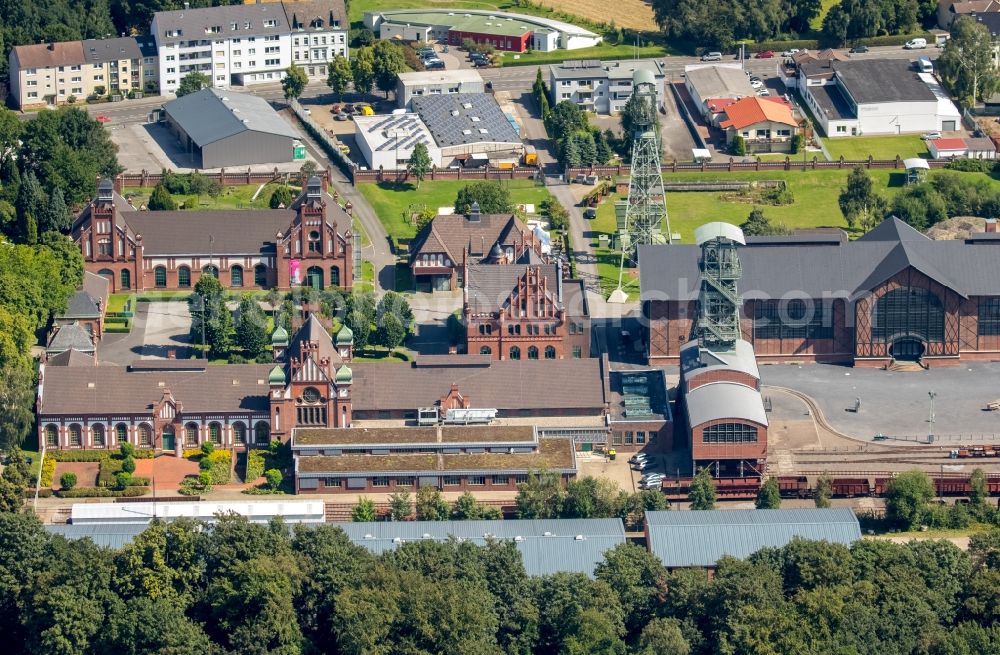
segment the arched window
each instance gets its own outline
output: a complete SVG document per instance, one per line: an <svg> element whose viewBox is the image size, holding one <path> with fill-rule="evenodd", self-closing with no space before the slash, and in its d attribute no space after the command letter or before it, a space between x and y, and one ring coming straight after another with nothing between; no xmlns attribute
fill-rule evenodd
<svg viewBox="0 0 1000 655"><path fill-rule="evenodd" d="M340 271L338 267L334 266L330 268L330 286L335 287L340 286Z"/></svg>
<svg viewBox="0 0 1000 655"><path fill-rule="evenodd" d="M209 438L212 443L217 445L221 443L221 425L217 422L213 422L209 424Z"/></svg>
<svg viewBox="0 0 1000 655"><path fill-rule="evenodd" d="M121 289L126 290L131 288L131 282L130 271L127 269L122 269L120 275L120 285Z"/></svg>
<svg viewBox="0 0 1000 655"><path fill-rule="evenodd" d="M82 444L82 430L79 424L74 423L70 425L68 430L69 436L69 446L74 447L80 447Z"/></svg>
<svg viewBox="0 0 1000 655"><path fill-rule="evenodd" d="M263 287L267 286L267 266L263 264L259 264L254 267L254 284L258 287Z"/></svg>
<svg viewBox="0 0 1000 655"><path fill-rule="evenodd" d="M58 428L55 424L50 424L45 427L45 436L46 446L51 447L58 447Z"/></svg>
<svg viewBox="0 0 1000 655"><path fill-rule="evenodd" d="M206 266L202 270L202 275L210 275L219 280L219 270L217 266L211 264Z"/></svg>
<svg viewBox="0 0 1000 655"><path fill-rule="evenodd" d="M138 445L141 447L152 447L152 429L149 424L143 423L138 426Z"/></svg>
<svg viewBox="0 0 1000 655"><path fill-rule="evenodd" d="M483 355L491 355L492 351L490 347L486 346L482 346L480 349L480 354Z"/></svg>
<svg viewBox="0 0 1000 655"><path fill-rule="evenodd" d="M537 346L529 346L527 350L527 358L533 360L537 360L539 357L539 352Z"/></svg>
<svg viewBox="0 0 1000 655"><path fill-rule="evenodd" d="M545 359L556 359L556 351L554 347L550 345L545 347L544 355Z"/></svg>
<svg viewBox="0 0 1000 655"><path fill-rule="evenodd" d="M120 423L115 426L116 438L118 444L128 443L128 427L125 423Z"/></svg>
<svg viewBox="0 0 1000 655"><path fill-rule="evenodd" d="M268 424L262 421L257 423L254 430L255 436L255 443L259 445L267 445L269 442L270 434Z"/></svg>
<svg viewBox="0 0 1000 655"><path fill-rule="evenodd" d="M232 429L234 437L234 442L239 445L243 445L246 444L246 426L241 422L236 422L232 424Z"/></svg>
<svg viewBox="0 0 1000 655"><path fill-rule="evenodd" d="M944 311L940 300L936 295L925 289L913 287L901 287L886 293L876 301L872 324L872 340L879 343L891 343L897 339L916 338L928 342L944 342Z"/></svg>
<svg viewBox="0 0 1000 655"><path fill-rule="evenodd" d="M156 288L165 288L167 285L167 272L165 266L158 266L154 268L154 283Z"/></svg>
<svg viewBox="0 0 1000 655"><path fill-rule="evenodd" d="M521 354L520 348L516 346L512 346L509 350L509 359L514 360L520 360Z"/></svg>
<svg viewBox="0 0 1000 655"><path fill-rule="evenodd" d="M238 265L232 265L230 271L230 286L234 288L239 288L243 286L243 267Z"/></svg>
<svg viewBox="0 0 1000 655"><path fill-rule="evenodd" d="M178 269L178 286L181 288L189 288L191 285L191 269L187 266L180 266Z"/></svg>
<svg viewBox="0 0 1000 655"><path fill-rule="evenodd" d="M315 230L309 232L308 237L308 252L321 252L321 244L320 240L321 236L319 231Z"/></svg>
<svg viewBox="0 0 1000 655"><path fill-rule="evenodd" d="M194 446L198 445L198 433L199 429L197 424L189 421L184 428L184 446Z"/></svg>
<svg viewBox="0 0 1000 655"><path fill-rule="evenodd" d="M323 269L317 266L312 266L307 271L306 280L306 284L317 290L323 290Z"/></svg>
<svg viewBox="0 0 1000 655"><path fill-rule="evenodd" d="M91 426L92 436L92 442L94 447L106 447L106 440L105 427L101 424Z"/></svg>
<svg viewBox="0 0 1000 655"><path fill-rule="evenodd" d="M108 280L112 289L114 288L115 275L113 271L107 268L98 270L98 275L102 276Z"/></svg>

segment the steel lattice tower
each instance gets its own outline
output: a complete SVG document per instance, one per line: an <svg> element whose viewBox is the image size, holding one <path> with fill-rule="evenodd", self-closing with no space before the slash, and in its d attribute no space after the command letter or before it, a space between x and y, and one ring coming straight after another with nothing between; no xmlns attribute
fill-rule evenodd
<svg viewBox="0 0 1000 655"><path fill-rule="evenodd" d="M739 245L746 244L740 228L727 223L715 222L698 227L695 232L696 243L701 247L699 306L696 328L699 345L704 348L721 352L734 350L736 342L741 338L740 319L741 300L738 294L737 284L743 272L737 250Z"/></svg>
<svg viewBox="0 0 1000 655"><path fill-rule="evenodd" d="M661 226L666 221L667 243L670 237L669 221L666 207L659 153L659 139L655 132L657 95L654 76L648 70L640 69L633 76L633 96L639 105L635 118L628 199L626 208L624 229L620 235L622 248L629 260L637 264L637 246L663 242Z"/></svg>

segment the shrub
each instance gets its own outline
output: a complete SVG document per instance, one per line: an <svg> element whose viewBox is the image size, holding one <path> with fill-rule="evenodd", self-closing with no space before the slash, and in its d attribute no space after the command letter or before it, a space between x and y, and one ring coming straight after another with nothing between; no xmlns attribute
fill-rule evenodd
<svg viewBox="0 0 1000 655"><path fill-rule="evenodd" d="M111 456L111 452L104 450L72 450L70 451L57 451L49 453L46 456L61 462L99 462Z"/></svg>
<svg viewBox="0 0 1000 655"><path fill-rule="evenodd" d="M804 149L805 145L805 137L801 134L796 134L793 138L791 144L791 154L796 154L800 152Z"/></svg>
<svg viewBox="0 0 1000 655"><path fill-rule="evenodd" d="M192 460L197 460L201 458L204 454L203 450L199 447L200 448L191 448L185 449L182 453L182 458Z"/></svg>
<svg viewBox="0 0 1000 655"><path fill-rule="evenodd" d="M66 472L61 475L60 480L60 485L63 490L71 490L77 485L78 479L76 474L72 472Z"/></svg>
<svg viewBox="0 0 1000 655"><path fill-rule="evenodd" d="M131 484L131 474L123 470L115 473L115 488L120 490L125 488Z"/></svg>
<svg viewBox="0 0 1000 655"><path fill-rule="evenodd" d="M962 158L953 159L947 163L946 168L952 170L963 172L969 172L990 173L993 169L995 162L987 160Z"/></svg>
<svg viewBox="0 0 1000 655"><path fill-rule="evenodd" d="M121 489L111 489L104 487L80 487L69 490L58 490L55 495L61 498L111 497L138 497L149 493L150 489L144 486L128 486Z"/></svg>
<svg viewBox="0 0 1000 655"><path fill-rule="evenodd" d="M247 454L247 459L245 481L249 483L255 481L264 475L265 463L265 457L263 451L259 450L250 450Z"/></svg>
<svg viewBox="0 0 1000 655"><path fill-rule="evenodd" d="M155 450L151 449L136 449L131 456L135 459L154 459L156 455Z"/></svg>
<svg viewBox="0 0 1000 655"><path fill-rule="evenodd" d="M276 490L280 489L283 479L281 471L277 469L268 469L264 474L267 480L268 487L272 490Z"/></svg>
<svg viewBox="0 0 1000 655"><path fill-rule="evenodd" d="M202 474L208 474L209 478L210 484L228 484L231 480L232 456L231 451L219 449L203 457L199 464Z"/></svg>
<svg viewBox="0 0 1000 655"><path fill-rule="evenodd" d="M738 156L742 156L746 155L746 146L745 139L740 135L736 135L730 145L730 148L733 155Z"/></svg>
<svg viewBox="0 0 1000 655"><path fill-rule="evenodd" d="M120 445L120 453L123 458L134 457L135 453L135 448L133 444L127 442Z"/></svg>
<svg viewBox="0 0 1000 655"><path fill-rule="evenodd" d="M116 474L122 471L123 459L109 458L101 460L98 475L98 486L105 487L109 487L115 485L115 478Z"/></svg>
<svg viewBox="0 0 1000 655"><path fill-rule="evenodd" d="M205 455L210 455L215 449L215 444L209 441L202 444L201 447L201 452Z"/></svg>
<svg viewBox="0 0 1000 655"><path fill-rule="evenodd" d="M46 457L43 462L41 470L41 474L40 487L47 488L53 486L55 470L57 462L55 458Z"/></svg>
<svg viewBox="0 0 1000 655"><path fill-rule="evenodd" d="M121 468L125 473L131 474L135 472L136 466L134 458L130 456L126 456L123 461Z"/></svg>

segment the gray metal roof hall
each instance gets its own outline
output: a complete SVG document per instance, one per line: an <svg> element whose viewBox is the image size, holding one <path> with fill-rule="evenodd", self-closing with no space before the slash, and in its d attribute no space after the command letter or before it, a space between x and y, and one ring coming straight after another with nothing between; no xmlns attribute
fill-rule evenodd
<svg viewBox="0 0 1000 655"><path fill-rule="evenodd" d="M286 121L262 98L253 95L215 88L207 88L178 98L164 105L165 119L168 126L190 153L201 160L194 167L207 168L263 163L273 163L293 160L293 143L301 138L301 134Z"/></svg>
<svg viewBox="0 0 1000 655"><path fill-rule="evenodd" d="M849 545L862 537L857 517L850 508L827 509L725 510L691 511L651 511L646 513L647 544L650 551L658 557L668 569L688 567L713 568L724 555L745 558L764 547L782 547L797 538Z"/></svg>
<svg viewBox="0 0 1000 655"><path fill-rule="evenodd" d="M413 98L411 102L414 110L430 131L437 145L442 148L457 145L488 142L513 143L520 144L521 138L511 125L492 94L482 93L461 93L422 96Z"/></svg>
<svg viewBox="0 0 1000 655"><path fill-rule="evenodd" d="M552 519L546 520L414 521L401 521L337 524L355 544L361 545L377 555L396 548L404 543L425 540L446 541L452 537L484 546L490 538L503 541L512 540L522 555L528 575L546 575L559 572L575 572L593 576L595 567L604 559L604 553L625 541L624 527L620 519Z"/></svg>

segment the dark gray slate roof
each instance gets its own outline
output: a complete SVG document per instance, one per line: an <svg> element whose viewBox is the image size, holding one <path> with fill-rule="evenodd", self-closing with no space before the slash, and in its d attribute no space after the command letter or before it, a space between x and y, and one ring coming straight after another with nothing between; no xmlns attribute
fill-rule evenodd
<svg viewBox="0 0 1000 655"><path fill-rule="evenodd" d="M281 3L288 22L293 30L318 31L325 31L339 27L346 30L349 26L344 0L287 0Z"/></svg>
<svg viewBox="0 0 1000 655"><path fill-rule="evenodd" d="M70 349L49 357L46 363L46 367L59 366L94 366L94 356L75 349Z"/></svg>
<svg viewBox="0 0 1000 655"><path fill-rule="evenodd" d="M101 314L94 297L82 289L76 291L69 299L66 311L61 316L61 318L98 318Z"/></svg>
<svg viewBox="0 0 1000 655"><path fill-rule="evenodd" d="M477 264L469 266L466 282L470 312L474 314L495 313L505 307L520 278L529 270L527 266L516 264ZM536 266L541 277L545 279L548 293L555 302L557 294L557 273L555 264L544 264Z"/></svg>
<svg viewBox="0 0 1000 655"><path fill-rule="evenodd" d="M300 134L288 123L262 98L229 90L207 88L168 102L163 106L166 112L197 145L201 147L243 132L255 132L280 135L295 139L301 138Z"/></svg>
<svg viewBox="0 0 1000 655"><path fill-rule="evenodd" d="M143 55L135 37L122 37L106 39L87 39L82 41L83 52L87 63L101 63L126 59L140 59Z"/></svg>
<svg viewBox="0 0 1000 655"><path fill-rule="evenodd" d="M427 126L438 146L443 147L465 144L485 142L521 143L520 137L510 124L493 95L484 93L471 93L469 94L447 94L416 97L412 100L413 108Z"/></svg>
<svg viewBox="0 0 1000 655"><path fill-rule="evenodd" d="M742 559L765 547L782 547L797 537L848 545L861 538L860 528L854 513L848 508L831 509L668 511L651 511L646 513L647 533L649 537L648 547L668 568L687 567L713 567L725 554Z"/></svg>
<svg viewBox="0 0 1000 655"><path fill-rule="evenodd" d="M490 538L502 541L513 541L523 558L528 575L545 575L561 572L581 573L593 577L594 569L604 558L604 553L625 541L624 527L620 519L553 519L545 520L433 521L350 523L337 524L355 544L362 546L376 554L394 550L404 543L424 540L445 541L452 537L484 546Z"/></svg>
<svg viewBox="0 0 1000 655"><path fill-rule="evenodd" d="M831 61L831 66L856 102L860 104L887 102L936 102L937 98L925 82L921 80L909 61L904 59L866 59L868 60Z"/></svg>
<svg viewBox="0 0 1000 655"><path fill-rule="evenodd" d="M262 4L242 4L213 7L156 12L154 16L159 33L155 35L160 44L192 40L240 38L287 33L291 31L281 3L264 3ZM177 36L169 36L165 34L179 29L182 33ZM265 21L275 21L274 27L265 27ZM218 26L219 31L212 33L205 31Z"/></svg>
<svg viewBox="0 0 1000 655"><path fill-rule="evenodd" d="M749 243L739 250L744 272L738 288L745 299L773 299L785 297L850 297L869 290L894 274L911 266L966 297L977 295L1000 295L1000 248L996 242L933 241L892 216L860 239L842 244ZM639 255L641 295L644 300L696 300L699 283L699 247L691 245L641 246Z"/></svg>
<svg viewBox="0 0 1000 655"><path fill-rule="evenodd" d="M59 353L72 349L78 350L85 353L93 353L95 349L91 335L86 329L76 323L71 323L59 327L46 349L46 352L50 354Z"/></svg>
<svg viewBox="0 0 1000 655"><path fill-rule="evenodd" d="M295 219L296 213L291 210L221 210L200 212L178 211L159 211L129 212L124 216L128 226L136 233L142 236L145 254L150 255L237 254L256 254L263 251L274 252L276 232L285 232Z"/></svg>

